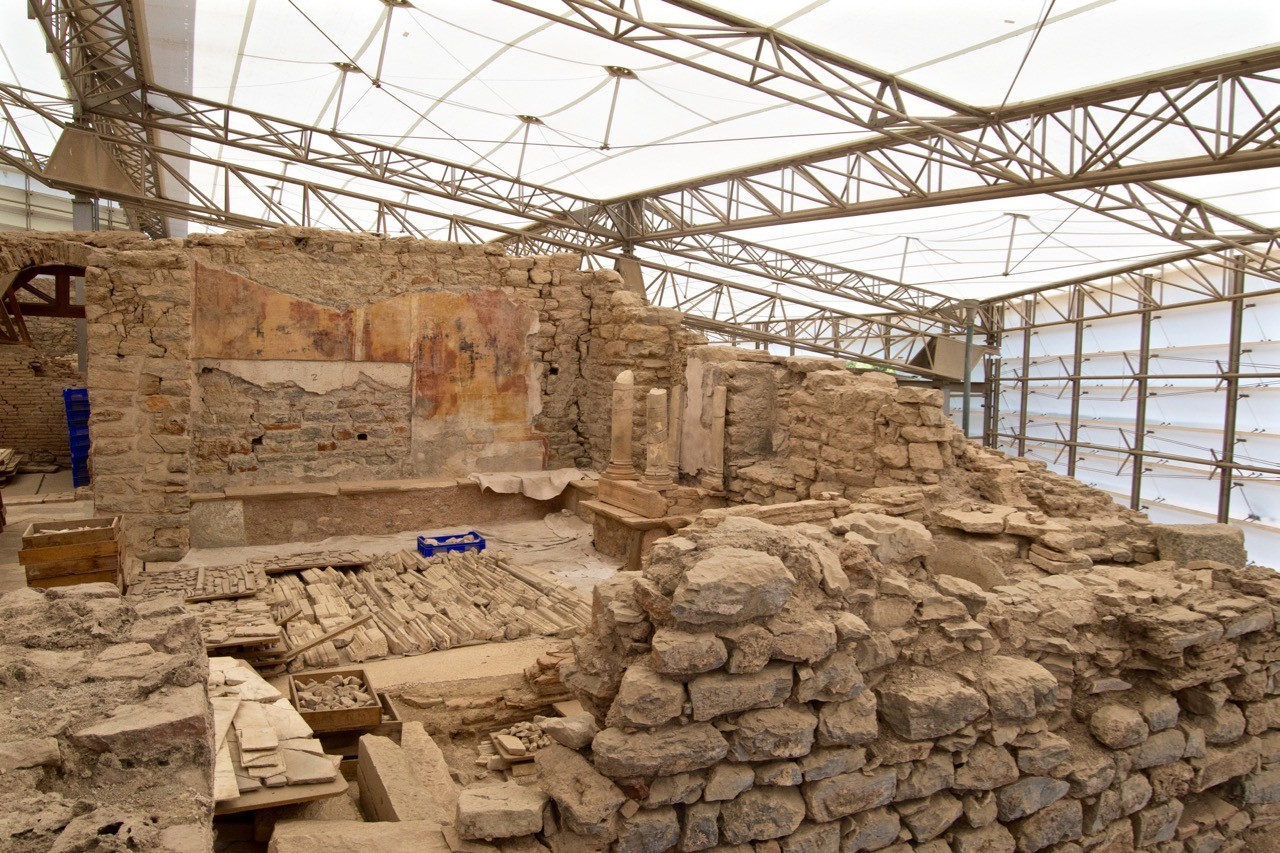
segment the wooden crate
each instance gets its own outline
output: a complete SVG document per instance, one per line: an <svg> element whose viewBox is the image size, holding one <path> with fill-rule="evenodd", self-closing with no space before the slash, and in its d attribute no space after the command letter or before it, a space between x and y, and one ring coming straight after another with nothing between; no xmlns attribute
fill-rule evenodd
<svg viewBox="0 0 1280 853"><path fill-rule="evenodd" d="M110 516L85 519L39 522L28 525L22 539L22 548L40 548L65 545L72 545L117 540L120 532L120 516ZM63 530L70 527L89 528L65 533L51 533L45 531Z"/></svg>
<svg viewBox="0 0 1280 853"><path fill-rule="evenodd" d="M82 520L39 522L31 524L23 535L23 546L18 555L19 562L24 568L28 586L43 588L81 583L112 582L119 584L120 557L120 518L115 516ZM61 530L72 526L88 528L67 532L43 532Z"/></svg>
<svg viewBox="0 0 1280 853"><path fill-rule="evenodd" d="M375 728L382 723L383 705L365 671L360 668L315 671L289 676L290 701L315 733ZM298 698L298 684L306 685L317 682L322 682L335 675L358 677L377 704L365 707L334 710L308 711L303 709Z"/></svg>

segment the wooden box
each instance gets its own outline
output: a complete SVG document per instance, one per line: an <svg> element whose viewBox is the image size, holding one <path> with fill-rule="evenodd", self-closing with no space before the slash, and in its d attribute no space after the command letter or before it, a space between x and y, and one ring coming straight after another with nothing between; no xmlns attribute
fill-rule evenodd
<svg viewBox="0 0 1280 853"><path fill-rule="evenodd" d="M18 555L19 564L23 564L28 586L42 588L82 583L105 582L119 583L120 553L120 517L112 517L41 522L30 524L22 538L22 547ZM67 528L83 528L68 531Z"/></svg>
<svg viewBox="0 0 1280 853"><path fill-rule="evenodd" d="M382 722L383 710L382 702L364 670L359 668L314 671L289 677L290 701L315 733L369 729L379 726ZM360 679L366 690L375 700L375 704L364 707L333 710L309 711L302 708L298 696L299 688L317 682L322 682L335 675L354 676Z"/></svg>

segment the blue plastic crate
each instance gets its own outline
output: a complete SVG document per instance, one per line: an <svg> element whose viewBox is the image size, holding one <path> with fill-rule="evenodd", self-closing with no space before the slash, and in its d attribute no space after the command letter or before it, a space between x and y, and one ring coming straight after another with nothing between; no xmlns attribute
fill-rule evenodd
<svg viewBox="0 0 1280 853"><path fill-rule="evenodd" d="M417 549L422 556L430 557L447 552L460 552L468 550L483 551L486 546L485 539L477 532L473 530L461 533L440 535L433 537L417 536Z"/></svg>
<svg viewBox="0 0 1280 853"><path fill-rule="evenodd" d="M84 388L67 388L62 391L64 402L81 401L88 404L88 391Z"/></svg>

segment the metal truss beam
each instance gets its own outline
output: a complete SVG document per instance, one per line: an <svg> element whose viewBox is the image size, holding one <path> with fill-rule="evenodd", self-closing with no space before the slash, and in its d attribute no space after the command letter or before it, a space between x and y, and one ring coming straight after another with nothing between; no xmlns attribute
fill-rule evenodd
<svg viewBox="0 0 1280 853"><path fill-rule="evenodd" d="M928 109L957 126L982 119L982 112L948 97L801 40L724 11L693 0L668 0L643 4L617 0L563 0L564 14L519 0L495 0L500 4L702 71L720 79L741 84L873 131L922 126L921 110Z"/></svg>
<svg viewBox="0 0 1280 853"><path fill-rule="evenodd" d="M669 1L658 9L676 8L702 17L675 23L607 0L563 0L564 15L514 0L495 1L839 117L871 135L854 143L636 193L577 214L576 221L609 219L613 208L635 199L650 201L644 218L633 230L633 239L660 238L1057 191L1064 191L1280 165L1276 134L1280 97L1280 50L1271 48L997 110L984 110L941 98L928 91L910 91L917 104L946 108L952 114L928 119L904 112L900 94L909 91L905 81L699 3ZM838 110L826 105L833 85L846 86L857 103ZM1131 212L1142 222L1141 206Z"/></svg>
<svg viewBox="0 0 1280 853"><path fill-rule="evenodd" d="M137 115L142 109L141 93L149 78L145 49L140 32L141 20L131 0L28 0L29 13L40 25L77 109L77 123L98 131L112 155L140 192L149 197L161 196L159 169L142 148L119 141L154 142L151 132L127 120L129 114ZM168 235L164 218L126 204L131 226L157 237ZM95 112L109 106L117 115Z"/></svg>
<svg viewBox="0 0 1280 853"><path fill-rule="evenodd" d="M441 184L428 184L425 175L414 178L426 187L421 194L407 193L405 202L387 199L387 159L375 160L385 173L360 174L353 162L367 162L368 151L352 160L329 159L333 151L318 144L325 137L321 131L299 137L276 138L260 123L258 131L266 141L261 149L237 132L216 141L237 149L280 154L263 167L243 165L190 150L145 144L146 151L189 195L190 201L154 198L142 202L155 212L223 227L242 228L314 225L320 215L334 218L349 230L382 233L397 230L423 237L445 231L449 238L482 241L520 232L518 226L492 222L477 215L478 204L454 213L418 201L422 194L456 200ZM722 279L697 270L678 268L652 259L635 258L650 274L656 302L684 311L695 328L797 319L813 315L832 318L846 329L873 329L882 336L919 341L922 327L935 328L934 321L889 315L869 317L791 295L781 295L776 287ZM0 111L10 116L16 110L27 110L55 123L70 120L70 104L0 84ZM0 160L43 181L43 157L29 148L0 148ZM860 354L845 346L841 351L851 357L931 377L936 374L875 353ZM210 193L187 178L191 165L216 170L220 193ZM147 122L158 129L176 130L169 115L153 109ZM494 186L482 185L471 198L486 198L484 209L499 207ZM575 240L542 237L554 251L581 251ZM280 167L280 159L310 165L306 175ZM597 256L617 260L630 258L621 251L595 250ZM545 216L529 203L524 208L525 220ZM820 344L797 340L796 346L827 353ZM246 198L262 206L257 215L245 213ZM81 187L54 181L62 188L77 191ZM212 121L213 113L203 110L203 121ZM231 114L222 106L221 120L228 120ZM403 175L389 182L408 181Z"/></svg>
<svg viewBox="0 0 1280 853"><path fill-rule="evenodd" d="M1274 239L1265 241L1272 251L1271 264L1256 258L1257 251L1235 259L1229 257L1231 247L1220 245L1182 252L1104 272L1060 282L1046 287L998 297L983 303L983 310L1004 315L1004 331L1008 333L1057 325L1073 324L1080 320L1097 320L1145 314L1167 308L1214 304L1280 292L1280 287L1236 293L1230 286L1232 272L1236 269L1260 278L1267 278L1262 272L1280 259Z"/></svg>

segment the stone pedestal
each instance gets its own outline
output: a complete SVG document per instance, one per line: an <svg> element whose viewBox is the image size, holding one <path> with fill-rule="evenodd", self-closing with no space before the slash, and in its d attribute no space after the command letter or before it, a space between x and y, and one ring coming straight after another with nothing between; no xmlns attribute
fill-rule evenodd
<svg viewBox="0 0 1280 853"><path fill-rule="evenodd" d="M667 463L672 482L678 482L680 474L680 459L685 400L685 387L676 384L671 390L669 402Z"/></svg>
<svg viewBox="0 0 1280 853"><path fill-rule="evenodd" d="M602 474L604 478L615 480L637 480L637 473L632 458L634 395L634 375L629 369L619 374L615 381L612 394L610 462Z"/></svg>

